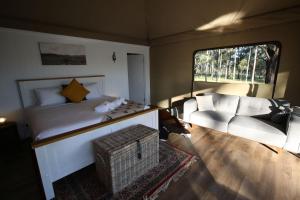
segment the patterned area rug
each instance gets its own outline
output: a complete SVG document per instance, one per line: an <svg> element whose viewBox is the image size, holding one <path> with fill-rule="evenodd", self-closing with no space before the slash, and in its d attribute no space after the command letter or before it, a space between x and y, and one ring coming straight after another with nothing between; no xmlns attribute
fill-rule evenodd
<svg viewBox="0 0 300 200"><path fill-rule="evenodd" d="M175 148L164 142L160 142L159 154L159 164L118 193L114 196L106 192L104 187L98 180L96 172L95 165L91 165L62 179L55 182L54 185L56 199L61 200L95 200L118 199L122 200L137 199L154 199L158 197L159 192L166 190L170 182L178 180L195 160L195 156Z"/></svg>

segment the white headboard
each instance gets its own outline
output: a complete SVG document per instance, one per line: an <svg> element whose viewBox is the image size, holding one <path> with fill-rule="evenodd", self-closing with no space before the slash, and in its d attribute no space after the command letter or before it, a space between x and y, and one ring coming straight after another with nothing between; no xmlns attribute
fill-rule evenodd
<svg viewBox="0 0 300 200"><path fill-rule="evenodd" d="M93 83L97 82L101 91L104 91L104 82L105 76L103 75L94 75L92 76L85 76L65 77L49 78L33 79L29 79L17 80L18 87L19 93L21 99L22 107L25 108L36 104L36 98L34 92L34 90L38 88L42 88L60 86L63 84L67 84L74 78L75 78L81 83Z"/></svg>

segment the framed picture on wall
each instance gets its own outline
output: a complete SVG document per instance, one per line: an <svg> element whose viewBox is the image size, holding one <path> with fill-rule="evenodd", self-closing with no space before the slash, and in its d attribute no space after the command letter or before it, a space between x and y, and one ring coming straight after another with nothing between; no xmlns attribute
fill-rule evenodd
<svg viewBox="0 0 300 200"><path fill-rule="evenodd" d="M85 48L83 45L67 44L52 43L40 42L39 45L40 53L41 55L42 65L86 65L86 61Z"/></svg>

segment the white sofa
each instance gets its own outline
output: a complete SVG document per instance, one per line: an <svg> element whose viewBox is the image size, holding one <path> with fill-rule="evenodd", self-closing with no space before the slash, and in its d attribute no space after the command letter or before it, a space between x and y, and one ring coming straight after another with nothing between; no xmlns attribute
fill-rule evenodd
<svg viewBox="0 0 300 200"><path fill-rule="evenodd" d="M202 96L198 96L185 102L184 105L184 113L183 120L186 122L213 129L259 142L267 145L271 145L285 149L294 153L300 153L300 134L297 134L297 129L300 130L300 120L294 116L282 118L280 122L276 121L274 123L274 114L279 112L279 105L277 101L270 99L251 97L230 95L226 95L215 93L207 93Z"/></svg>

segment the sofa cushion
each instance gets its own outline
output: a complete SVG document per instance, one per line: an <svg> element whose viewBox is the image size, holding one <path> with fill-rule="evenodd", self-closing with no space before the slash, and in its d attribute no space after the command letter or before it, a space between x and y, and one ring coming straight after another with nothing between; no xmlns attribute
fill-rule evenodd
<svg viewBox="0 0 300 200"><path fill-rule="evenodd" d="M227 132L228 124L230 120L234 117L234 114L230 113L223 112L209 111L195 111L197 112L193 112L190 116L190 122L197 125L213 129L223 132Z"/></svg>
<svg viewBox="0 0 300 200"><path fill-rule="evenodd" d="M293 110L296 113L292 113L290 116L288 129L287 134L287 140L285 145L284 148L285 149L292 152L300 154L300 139L299 135L300 125L300 115L297 114L297 108Z"/></svg>
<svg viewBox="0 0 300 200"><path fill-rule="evenodd" d="M205 96L196 96L197 105L198 109L198 111L214 110L215 110L214 107L212 95L209 95Z"/></svg>
<svg viewBox="0 0 300 200"><path fill-rule="evenodd" d="M238 106L239 100L239 96L233 95L229 95L214 93L205 93L206 97L208 95L212 95L214 106L215 110L219 112L225 112L235 114Z"/></svg>
<svg viewBox="0 0 300 200"><path fill-rule="evenodd" d="M240 99L236 115L251 116L265 116L269 115L271 118L271 114L273 110L274 112L276 108L275 101L274 101L270 99L254 97L249 97L243 96L245 97L240 97Z"/></svg>
<svg viewBox="0 0 300 200"><path fill-rule="evenodd" d="M228 133L229 133L233 135L245 138L269 145L273 145L279 147L283 147L285 143L287 138L286 134L279 129L280 128L278 124L274 124L270 121L265 120L247 116L235 116L230 122L228 128Z"/></svg>

